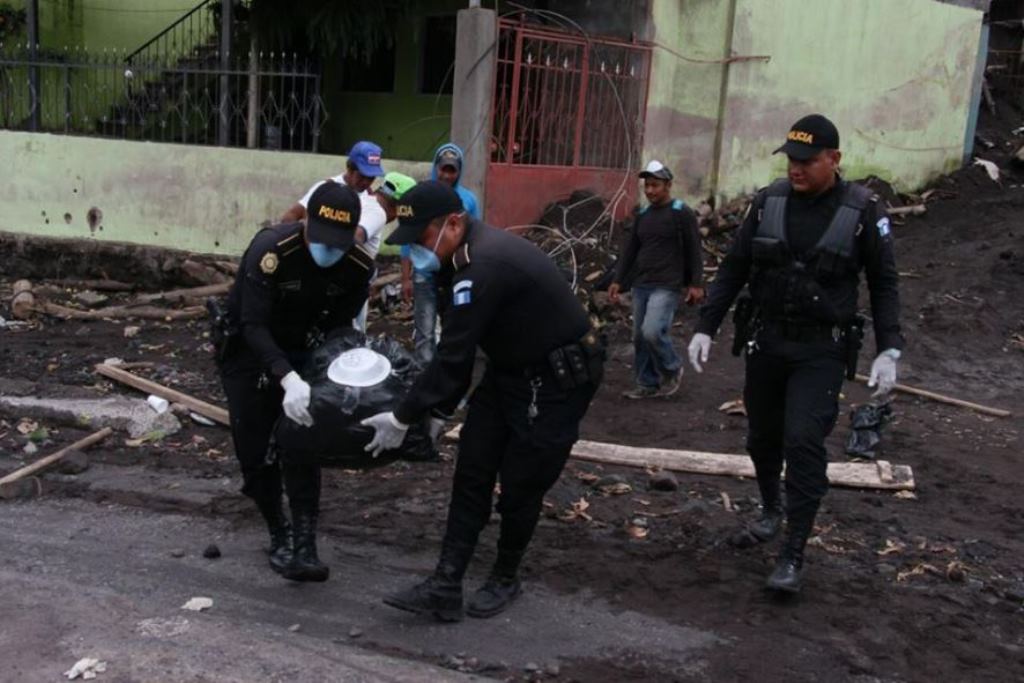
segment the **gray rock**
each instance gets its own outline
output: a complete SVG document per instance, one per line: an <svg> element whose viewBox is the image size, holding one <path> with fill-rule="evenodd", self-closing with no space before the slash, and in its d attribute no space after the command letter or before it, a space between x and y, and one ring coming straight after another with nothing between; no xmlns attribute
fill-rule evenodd
<svg viewBox="0 0 1024 683"><path fill-rule="evenodd" d="M62 474L69 475L75 475L80 474L88 469L89 465L88 456L81 451L74 450L67 453L57 464L57 471Z"/></svg>
<svg viewBox="0 0 1024 683"><path fill-rule="evenodd" d="M109 297L103 294L90 290L85 290L77 293L74 298L80 303L89 307L96 307L106 303L109 299Z"/></svg>
<svg viewBox="0 0 1024 683"><path fill-rule="evenodd" d="M95 429L108 426L118 431L126 431L131 438L136 439L158 431L168 436L180 430L182 423L169 411L157 415L145 400L118 396L99 399L53 399L29 397L0 396L0 412L8 411L33 418L77 427Z"/></svg>
<svg viewBox="0 0 1024 683"><path fill-rule="evenodd" d="M531 673L538 673L541 669L539 665L533 662L528 662L524 667L524 671Z"/></svg>
<svg viewBox="0 0 1024 683"><path fill-rule="evenodd" d="M1016 602L1024 602L1024 585L1017 584L1019 585L1011 586L1004 591L1004 597L1008 600Z"/></svg>
<svg viewBox="0 0 1024 683"><path fill-rule="evenodd" d="M204 549L203 553L203 557L207 559L219 559L222 555L220 548L215 544L210 544Z"/></svg>
<svg viewBox="0 0 1024 683"><path fill-rule="evenodd" d="M897 567L891 564L885 563L880 563L876 565L876 571L884 577L889 578L894 577L897 573Z"/></svg>
<svg viewBox="0 0 1024 683"><path fill-rule="evenodd" d="M651 475L648 484L650 489L656 491L673 492L679 490L679 482L677 477L670 471L661 471Z"/></svg>
<svg viewBox="0 0 1024 683"><path fill-rule="evenodd" d="M293 633L298 632L301 630L301 624L297 623L295 623L288 627L288 630Z"/></svg>
<svg viewBox="0 0 1024 683"><path fill-rule="evenodd" d="M185 557L186 551L182 549L175 549L170 552L170 556L174 558L178 558L179 559Z"/></svg>
<svg viewBox="0 0 1024 683"><path fill-rule="evenodd" d="M559 664L556 662L551 662L546 665L544 670L547 675L553 677L559 676L561 672Z"/></svg>
<svg viewBox="0 0 1024 683"><path fill-rule="evenodd" d="M359 638L363 635L363 631L360 628L356 627L352 627L348 632L348 638L355 639Z"/></svg>
<svg viewBox="0 0 1024 683"><path fill-rule="evenodd" d="M680 510L681 514L688 515L694 514L697 515L704 515L709 513L712 507L702 500L698 500L694 499L684 504Z"/></svg>
<svg viewBox="0 0 1024 683"><path fill-rule="evenodd" d="M622 476L615 474L610 474L603 477L594 483L594 488L610 487L619 484L628 484L627 480Z"/></svg>

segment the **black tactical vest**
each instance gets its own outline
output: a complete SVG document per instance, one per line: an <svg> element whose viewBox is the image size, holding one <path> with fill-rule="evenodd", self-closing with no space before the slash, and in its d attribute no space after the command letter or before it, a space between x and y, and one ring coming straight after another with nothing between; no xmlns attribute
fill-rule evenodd
<svg viewBox="0 0 1024 683"><path fill-rule="evenodd" d="M812 250L799 259L790 251L786 234L786 204L792 188L788 180L782 179L774 182L768 189L753 243L751 293L764 318L770 320L808 320L830 325L845 323L854 312L837 310L829 293L851 279L856 280L858 267L855 251L856 238L861 227L863 211L878 198L868 189L853 183L846 183L841 203L824 234Z"/></svg>

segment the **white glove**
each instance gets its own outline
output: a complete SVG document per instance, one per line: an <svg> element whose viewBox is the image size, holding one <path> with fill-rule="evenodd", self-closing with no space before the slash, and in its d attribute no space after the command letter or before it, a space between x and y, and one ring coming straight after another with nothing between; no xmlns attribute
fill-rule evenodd
<svg viewBox="0 0 1024 683"><path fill-rule="evenodd" d="M373 438L364 450L372 453L372 457L377 458L383 451L397 449L404 442L409 426L398 421L393 412L384 412L365 419L360 422L361 425L374 428L375 433Z"/></svg>
<svg viewBox="0 0 1024 683"><path fill-rule="evenodd" d="M701 373L702 369L701 363L707 363L712 341L709 335L702 333L696 333L692 338L688 348L689 359L696 372Z"/></svg>
<svg viewBox="0 0 1024 683"><path fill-rule="evenodd" d="M896 362L900 357L900 351L896 349L887 349L880 353L872 364L868 386L872 388L878 386L872 397L879 397L884 396L890 392L896 383L897 370Z"/></svg>
<svg viewBox="0 0 1024 683"><path fill-rule="evenodd" d="M444 430L446 422L443 418L431 417L428 422L428 432L432 443L436 445Z"/></svg>
<svg viewBox="0 0 1024 683"><path fill-rule="evenodd" d="M310 428L313 424L313 420L308 410L311 396L311 387L295 371L291 371L281 380L280 384L285 391L285 395L282 404L285 415L290 419L303 426Z"/></svg>

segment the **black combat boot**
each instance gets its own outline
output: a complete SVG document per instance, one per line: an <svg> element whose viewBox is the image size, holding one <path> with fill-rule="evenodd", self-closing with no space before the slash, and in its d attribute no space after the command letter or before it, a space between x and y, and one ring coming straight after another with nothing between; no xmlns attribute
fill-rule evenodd
<svg viewBox="0 0 1024 683"><path fill-rule="evenodd" d="M463 602L462 579L473 552L473 546L445 542L442 548L441 556L433 575L426 580L408 589L384 598L384 603L395 608L420 614L431 615L440 621L453 622L463 620Z"/></svg>
<svg viewBox="0 0 1024 683"><path fill-rule="evenodd" d="M748 548L775 538L781 530L784 514L780 492L780 483L778 478L767 482L758 481L762 499L762 512L760 517L732 535L729 539L730 544L738 548Z"/></svg>
<svg viewBox="0 0 1024 683"><path fill-rule="evenodd" d="M313 510L295 510L293 504L294 546L293 558L282 573L285 578L293 581L308 582L322 582L327 580L329 576L329 567L322 563L317 555L316 536L317 512Z"/></svg>
<svg viewBox="0 0 1024 683"><path fill-rule="evenodd" d="M767 579L765 585L766 589L788 593L798 593L802 586L804 548L806 544L807 534L790 530L786 542L778 558L774 569Z"/></svg>
<svg viewBox="0 0 1024 683"><path fill-rule="evenodd" d="M267 525L270 536L269 563L272 570L280 574L291 561L292 557L292 529L283 511L280 494L275 499L269 498L256 501L257 506Z"/></svg>
<svg viewBox="0 0 1024 683"><path fill-rule="evenodd" d="M516 573L524 553L499 549L495 563L488 578L482 587L476 591L470 600L466 612L470 617L479 618L489 618L502 612L510 606L521 593L521 583Z"/></svg>

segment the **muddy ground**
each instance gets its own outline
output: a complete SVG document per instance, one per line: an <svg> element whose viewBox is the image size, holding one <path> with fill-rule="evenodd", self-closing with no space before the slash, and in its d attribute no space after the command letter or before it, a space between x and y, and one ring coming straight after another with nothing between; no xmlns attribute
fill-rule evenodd
<svg viewBox="0 0 1024 683"><path fill-rule="evenodd" d="M926 213L895 225L907 345L900 381L1013 411L1011 418L997 418L900 394L894 403L896 419L885 431L885 458L913 467L918 487L913 498L875 491L834 489L825 500L810 547L805 593L795 599L774 599L760 589L777 546L738 551L723 543L725 533L757 514L753 481L680 474L677 492L649 491L649 472L573 461L547 499L546 513L525 565L526 578L564 596L595 596L616 607L712 632L722 639L694 666L611 648L606 657L562 661L557 680L601 681L738 680L857 680L861 681L1020 680L1024 677L1024 508L1019 501L1024 479L1021 451L1024 375L1024 184L1011 172L994 184L980 167L971 167L937 183ZM133 394L92 374L92 365L112 356L155 364L139 373L212 402L223 403L201 322L60 321L46 318L28 326L0 329L0 393L49 396ZM744 419L719 412L717 406L740 395L743 365L727 353L731 328L726 328L704 375L687 374L684 389L675 398L626 403L618 394L631 385L631 348L624 320L607 326L613 349L606 380L583 425L583 438L633 445L743 453ZM377 544L412 553L439 546L452 466L450 445L439 464L401 463L365 473L330 471L325 484L322 533L324 545ZM157 442L128 447L122 434L91 450L92 462L153 473L212 480L237 476L227 431L189 423L182 432ZM256 513L241 496L229 492L201 505L157 503L143 492L101 493L65 474L43 480L45 496L78 497L229 520L240 529L259 525ZM0 426L1 469L9 469L24 460L28 437L17 430L18 415L8 415ZM828 444L832 460L842 461L850 407L869 399L867 388L848 383L842 401L843 415ZM37 446L43 454L85 434L70 426L53 424ZM409 338L409 320L376 317L371 328ZM679 348L688 340L696 312L685 310L676 329ZM619 496L601 492L611 474L633 489ZM492 557L493 528L477 555L480 571ZM16 272L4 271L0 295L7 302ZM589 503L587 519L566 514L581 498ZM514 679L534 674L492 668L485 674ZM628 532L639 518L649 531L643 539ZM875 347L869 334L861 366L865 370ZM124 338L127 324L142 326L136 337Z"/></svg>

